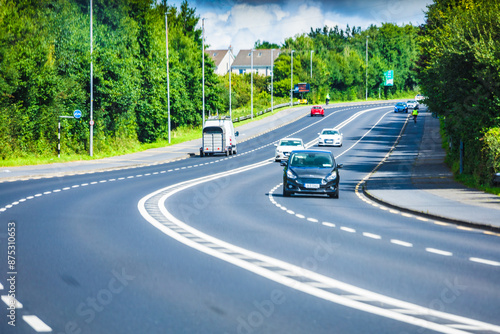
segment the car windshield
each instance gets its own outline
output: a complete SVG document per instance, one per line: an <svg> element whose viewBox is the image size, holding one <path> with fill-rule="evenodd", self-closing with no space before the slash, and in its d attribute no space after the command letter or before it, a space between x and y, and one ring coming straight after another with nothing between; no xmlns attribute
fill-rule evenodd
<svg viewBox="0 0 500 334"><path fill-rule="evenodd" d="M313 106L313 109L321 109L321 106Z"/></svg>
<svg viewBox="0 0 500 334"><path fill-rule="evenodd" d="M280 142L280 146L302 146L302 141L298 140L285 140Z"/></svg>
<svg viewBox="0 0 500 334"><path fill-rule="evenodd" d="M324 135L337 135L340 133L336 130L325 130L321 133Z"/></svg>
<svg viewBox="0 0 500 334"><path fill-rule="evenodd" d="M290 162L290 166L295 167L303 167L324 168L331 168L333 165L333 160L331 155L327 153L315 153L308 152L304 153L294 153Z"/></svg>
<svg viewBox="0 0 500 334"><path fill-rule="evenodd" d="M397 103L397 106L404 106L405 104L401 102Z"/></svg>
<svg viewBox="0 0 500 334"><path fill-rule="evenodd" d="M415 103L415 101L411 100L410 100L406 103Z"/></svg>

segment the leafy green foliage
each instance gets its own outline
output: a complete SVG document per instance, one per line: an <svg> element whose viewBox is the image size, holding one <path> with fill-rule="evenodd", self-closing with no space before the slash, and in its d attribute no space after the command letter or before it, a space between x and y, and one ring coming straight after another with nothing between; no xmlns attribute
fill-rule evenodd
<svg viewBox="0 0 500 334"><path fill-rule="evenodd" d="M457 161L459 157L459 142L463 141L465 147L464 172L473 175L481 183L488 183L491 179L490 173L496 168L491 159L491 152L485 154L485 143L492 140L481 140L490 128L498 127L500 123L500 2L491 0L438 0L428 8L426 24L422 27L420 37L421 55L418 62L417 70L423 92L427 97L427 105L445 118L445 131L451 146L449 161ZM494 148L488 145L487 150ZM489 137L495 135L490 133Z"/></svg>
<svg viewBox="0 0 500 334"><path fill-rule="evenodd" d="M56 154L57 140L57 124L59 116L72 114L76 108L84 113L80 120L62 119L62 151L69 153L85 153L89 147L90 95L90 74L92 61L93 81L93 93L94 145L96 153L142 142L153 142L166 138L168 134L165 16L168 12L171 115L172 130L179 126L200 125L202 116L202 73L201 30L197 27L199 18L185 0L179 9L167 6L167 2L151 0L93 1L93 52L90 56L90 1L72 0L0 0L0 141L0 159L7 159L12 156ZM219 79L213 72L213 64L205 55L206 113L223 109Z"/></svg>

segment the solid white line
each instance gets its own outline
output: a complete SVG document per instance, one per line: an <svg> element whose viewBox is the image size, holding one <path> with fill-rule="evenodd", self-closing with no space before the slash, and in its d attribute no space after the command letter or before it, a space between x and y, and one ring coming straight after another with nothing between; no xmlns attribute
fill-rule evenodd
<svg viewBox="0 0 500 334"><path fill-rule="evenodd" d="M447 256L452 256L453 254L453 253L446 251L441 250L432 248L426 248L425 250L428 252L440 255Z"/></svg>
<svg viewBox="0 0 500 334"><path fill-rule="evenodd" d="M395 239L391 239L391 241L390 242L394 244L406 247L413 247L413 244L403 241Z"/></svg>
<svg viewBox="0 0 500 334"><path fill-rule="evenodd" d="M40 332L52 332L52 329L36 316L32 315L28 315L22 317L24 321L30 325L35 331Z"/></svg>
<svg viewBox="0 0 500 334"><path fill-rule="evenodd" d="M489 265L496 266L500 266L500 262L493 261L480 258L470 257L469 260L475 262Z"/></svg>

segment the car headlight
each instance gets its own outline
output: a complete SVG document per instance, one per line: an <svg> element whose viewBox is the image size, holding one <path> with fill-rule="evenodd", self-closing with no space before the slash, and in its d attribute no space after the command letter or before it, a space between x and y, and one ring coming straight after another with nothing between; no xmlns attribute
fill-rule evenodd
<svg viewBox="0 0 500 334"><path fill-rule="evenodd" d="M289 168L286 173L288 178L291 179L296 179L297 177L293 171L292 172Z"/></svg>
<svg viewBox="0 0 500 334"><path fill-rule="evenodd" d="M325 183L327 183L333 181L337 178L337 172L335 171L330 174L324 179Z"/></svg>

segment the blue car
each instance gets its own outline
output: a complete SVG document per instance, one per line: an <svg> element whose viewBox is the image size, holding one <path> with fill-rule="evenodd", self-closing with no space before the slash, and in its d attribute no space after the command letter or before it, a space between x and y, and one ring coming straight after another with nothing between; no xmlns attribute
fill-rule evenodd
<svg viewBox="0 0 500 334"><path fill-rule="evenodd" d="M311 194L320 194L335 198L339 198L339 179L340 181L339 169L344 166L341 164L337 164L331 151L321 150L299 150L292 151L288 161L281 161L281 166L284 166L283 177L283 196L288 197L292 194L296 193Z"/></svg>
<svg viewBox="0 0 500 334"><path fill-rule="evenodd" d="M403 112L408 113L408 107L406 103L404 102L399 102L395 105L394 110L394 112Z"/></svg>

